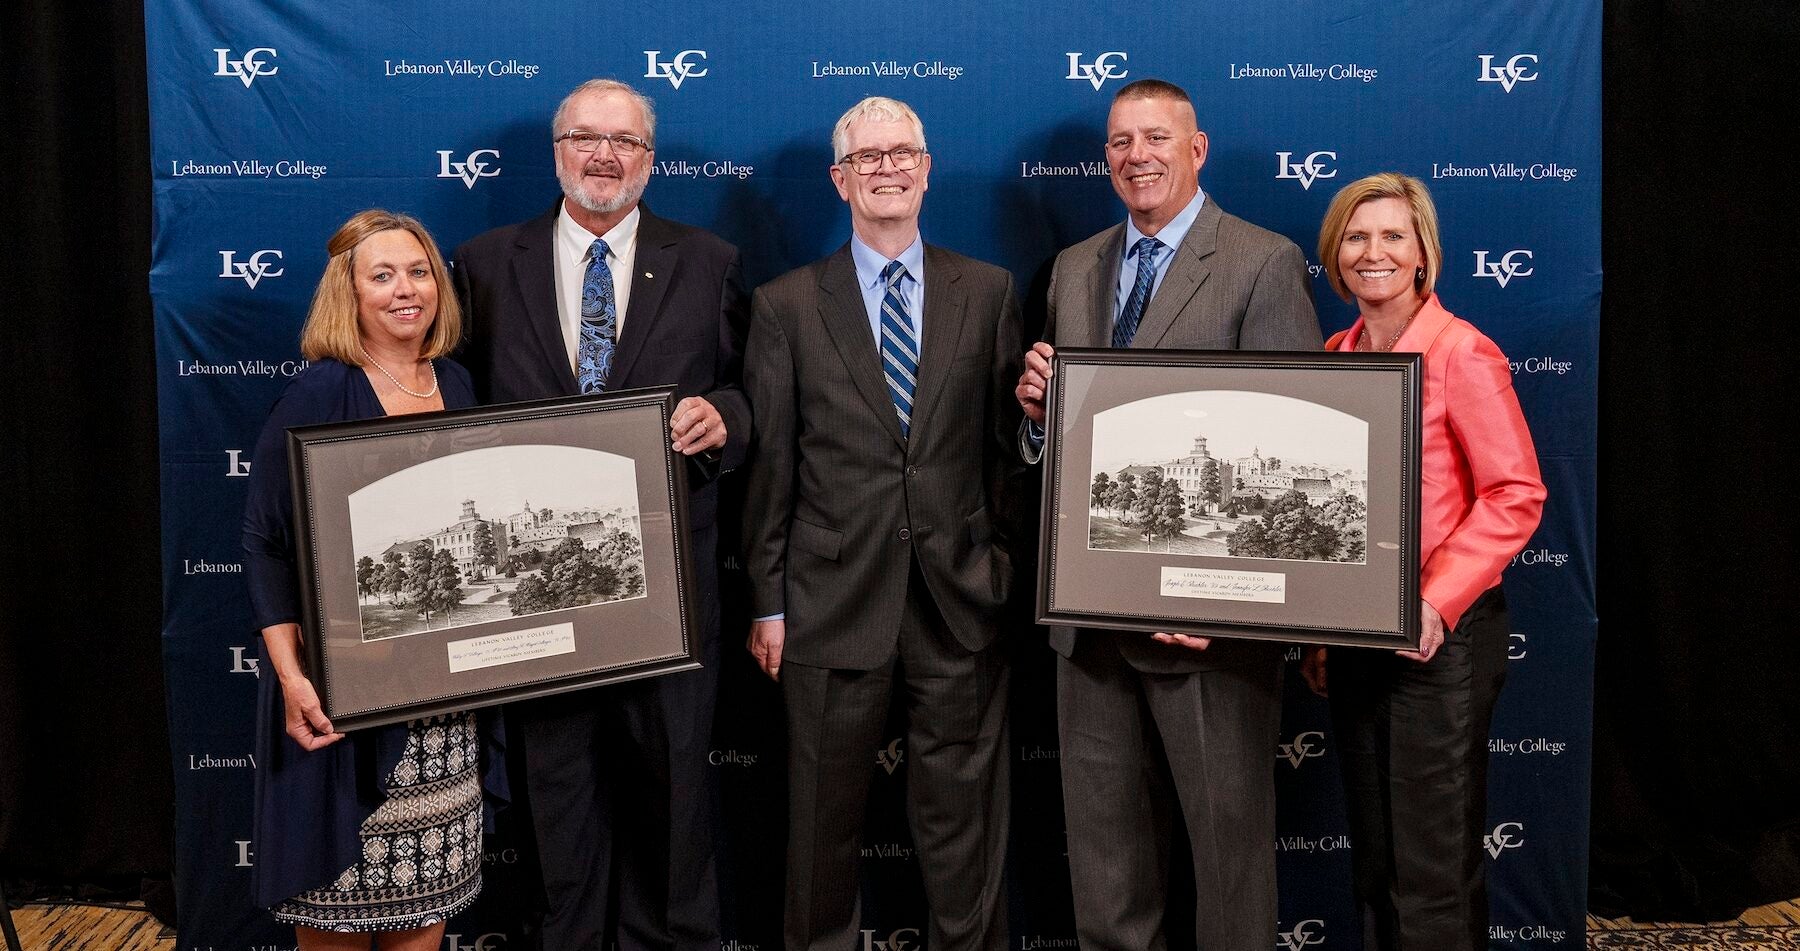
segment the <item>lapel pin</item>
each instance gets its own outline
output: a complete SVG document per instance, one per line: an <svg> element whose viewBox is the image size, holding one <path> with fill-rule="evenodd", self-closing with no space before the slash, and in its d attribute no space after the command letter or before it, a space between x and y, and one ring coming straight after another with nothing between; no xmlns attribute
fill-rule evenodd
<svg viewBox="0 0 1800 951"><path fill-rule="evenodd" d="M643 272L646 279L653 279L654 276L650 271Z"/></svg>

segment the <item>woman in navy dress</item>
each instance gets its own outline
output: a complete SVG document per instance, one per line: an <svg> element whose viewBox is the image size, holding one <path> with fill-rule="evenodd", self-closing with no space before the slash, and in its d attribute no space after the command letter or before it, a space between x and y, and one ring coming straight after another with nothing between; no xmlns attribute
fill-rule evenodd
<svg viewBox="0 0 1800 951"><path fill-rule="evenodd" d="M463 712L348 733L337 733L325 715L304 665L285 430L293 426L467 407L474 403L469 375L446 356L460 340L461 318L440 253L423 225L407 216L371 209L351 217L326 244L330 256L302 332L301 352L310 363L279 398L255 448L243 533L255 626L261 629L253 886L256 902L296 929L298 944L305 949L438 949L448 917L471 902L481 888L483 791L503 796L504 782L493 718Z"/></svg>

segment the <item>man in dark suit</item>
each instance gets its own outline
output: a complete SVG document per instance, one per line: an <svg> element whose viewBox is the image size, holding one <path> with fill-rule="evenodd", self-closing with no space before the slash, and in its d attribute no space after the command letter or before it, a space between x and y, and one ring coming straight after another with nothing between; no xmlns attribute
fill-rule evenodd
<svg viewBox="0 0 1800 951"><path fill-rule="evenodd" d="M785 936L788 949L848 949L859 927L857 874L866 801L891 696L899 690L906 711L909 814L929 907L929 945L934 949L1000 949L1008 939L1001 884L1009 817L1007 706L1009 676L998 617L1010 589L1009 531L996 507L1001 485L1016 466L1017 407L1009 393L1019 369L1019 311L1009 273L921 241L918 219L931 165L920 120L903 102L871 97L851 108L835 125L831 177L850 209L853 235L848 245L757 290L744 380L756 415L744 531L754 619L748 646L763 670L782 684L789 734L789 823Z"/></svg>
<svg viewBox="0 0 1800 951"><path fill-rule="evenodd" d="M1167 883L1166 830L1155 814L1179 807L1186 825L1195 868L1198 946L1205 951L1261 951L1274 945L1277 923L1273 763L1280 721L1281 645L1258 642L1052 628L1051 645L1058 653L1058 713L1066 823L1078 936L1083 949L1161 949ZM1127 207L1129 219L1059 253L1050 282L1045 339L1028 352L1016 394L1028 420L1021 437L1026 458L1035 463L1042 450L1045 393L1055 346L1214 349L1318 350L1322 343L1302 254L1292 242L1223 212L1196 182L1208 147L1189 96L1174 84L1143 79L1117 92L1108 119L1106 148L1113 186Z"/></svg>
<svg viewBox="0 0 1800 951"><path fill-rule="evenodd" d="M455 280L471 324L468 360L482 402L503 402L673 384L679 397L671 425L674 449L688 456L697 646L704 669L514 705L507 713L521 746L547 902L541 943L553 951L604 946L717 950L719 932L714 840L716 781L706 761L718 688L717 475L743 463L750 436L749 408L740 384L747 317L737 249L705 231L657 217L639 202L654 156L655 114L648 99L621 82L594 79L566 97L553 120L556 170L564 195L546 214L475 237L455 252Z"/></svg>

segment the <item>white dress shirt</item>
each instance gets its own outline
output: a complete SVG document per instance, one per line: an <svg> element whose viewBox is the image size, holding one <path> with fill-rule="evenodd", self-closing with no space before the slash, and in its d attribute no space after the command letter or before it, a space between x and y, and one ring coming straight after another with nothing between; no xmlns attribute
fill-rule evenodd
<svg viewBox="0 0 1800 951"><path fill-rule="evenodd" d="M608 248L607 264L612 274L617 323L617 340L622 339L634 272L637 231L641 216L637 206L606 234L596 236L570 217L566 203L559 210L556 228L554 266L559 320L571 369L575 367L580 337L582 286L589 263L589 252L594 238L599 237L606 241Z"/></svg>

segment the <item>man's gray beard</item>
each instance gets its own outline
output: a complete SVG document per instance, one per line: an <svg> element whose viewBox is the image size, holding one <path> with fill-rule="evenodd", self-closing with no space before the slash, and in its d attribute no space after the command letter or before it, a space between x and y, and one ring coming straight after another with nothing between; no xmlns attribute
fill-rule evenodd
<svg viewBox="0 0 1800 951"><path fill-rule="evenodd" d="M586 194L580 186L583 172L578 170L569 178L563 178L561 182L565 196L587 211L597 214L609 214L631 206L639 200L646 185L649 171L646 167L642 176L636 181L623 184L620 190L611 200L597 201Z"/></svg>

